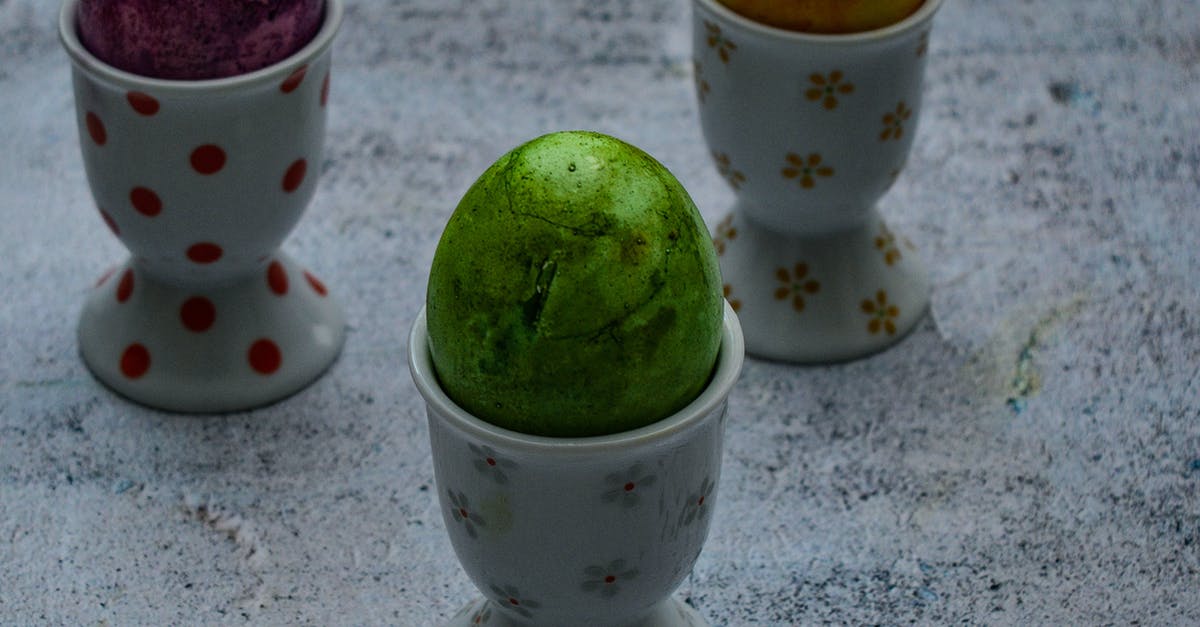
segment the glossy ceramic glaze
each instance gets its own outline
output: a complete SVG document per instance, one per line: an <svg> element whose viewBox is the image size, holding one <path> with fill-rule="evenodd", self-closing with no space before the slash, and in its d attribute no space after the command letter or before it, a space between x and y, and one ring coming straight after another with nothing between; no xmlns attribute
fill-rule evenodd
<svg viewBox="0 0 1200 627"><path fill-rule="evenodd" d="M477 419L452 403L439 386L429 355L424 313L417 318L410 336L410 370L426 402L437 489L446 527L461 565L485 597L466 606L451 625L706 625L696 610L669 597L691 569L704 544L716 502L727 397L740 372L744 347L735 313L726 306L720 355L711 382L692 403L679 412L646 427L613 435L582 438L553 438L527 435L503 429Z"/></svg>
<svg viewBox="0 0 1200 627"><path fill-rule="evenodd" d="M901 173L915 134L931 20L942 2L930 0L908 18L879 30L843 35L819 35L788 31L753 22L713 0L693 0L693 43L696 92L704 136L719 174L732 186L738 198L731 214L715 227L714 240L720 254L726 293L743 322L748 352L759 356L798 362L824 362L858 357L892 345L923 316L928 304L929 285L913 247L886 227L875 206Z"/></svg>
<svg viewBox="0 0 1200 627"><path fill-rule="evenodd" d="M76 38L76 0L66 1L60 15L60 36L72 62L76 109L84 167L102 222L133 253L131 259L99 280L86 301L79 326L80 347L85 361L100 380L133 400L162 408L184 411L226 411L262 405L297 391L325 370L337 356L344 338L343 315L318 277L278 251L314 195L321 161L330 82L330 47L343 15L340 0L327 3L326 20L310 44L278 64L228 79L173 81L141 77L107 65L92 56Z"/></svg>

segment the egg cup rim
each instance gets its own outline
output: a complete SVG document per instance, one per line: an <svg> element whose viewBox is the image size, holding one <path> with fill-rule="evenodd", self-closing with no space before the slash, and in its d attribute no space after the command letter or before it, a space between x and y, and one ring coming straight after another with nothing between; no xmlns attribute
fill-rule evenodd
<svg viewBox="0 0 1200 627"><path fill-rule="evenodd" d="M921 27L931 20L942 4L944 0L924 0L917 10L900 20L879 28L849 33L810 33L792 30L766 24L741 15L716 0L692 0L695 5L700 6L742 29L765 37L784 42L832 45L857 45L891 39Z"/></svg>
<svg viewBox="0 0 1200 627"><path fill-rule="evenodd" d="M588 453L623 450L643 444L663 440L694 427L722 407L739 377L744 360L744 339L736 314L728 302L723 301L723 315L721 329L721 342L714 368L707 384L693 400L673 414L642 427L605 435L574 437L542 436L515 431L491 424L471 414L449 398L437 379L429 347L425 306L421 308L411 327L408 350L410 373L431 414L436 414L457 429L491 443L536 454L569 451L573 453Z"/></svg>
<svg viewBox="0 0 1200 627"><path fill-rule="evenodd" d="M249 86L278 83L311 60L319 57L331 46L343 20L344 12L343 0L324 0L322 23L316 34L301 48L287 57L269 65L252 71L226 77L206 79L169 79L146 76L120 69L99 59L84 46L78 35L78 6L81 0L64 0L60 8L58 26L60 41L75 65L90 74L127 89L153 92L156 96L187 95L200 92L211 93L232 92Z"/></svg>

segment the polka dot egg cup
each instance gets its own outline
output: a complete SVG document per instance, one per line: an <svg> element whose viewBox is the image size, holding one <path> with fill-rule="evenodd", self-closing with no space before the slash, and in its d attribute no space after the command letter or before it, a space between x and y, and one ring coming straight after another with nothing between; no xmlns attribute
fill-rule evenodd
<svg viewBox="0 0 1200 627"><path fill-rule="evenodd" d="M701 553L716 504L728 394L738 378L744 355L740 326L732 309L726 306L718 361L710 383L688 407L649 426L612 435L582 438L555 438L526 435L494 426L464 411L447 397L439 384L430 357L424 311L416 319L409 340L409 365L414 380L427 405L432 457L442 517L458 559L483 596L467 604L449 623L453 627L480 625L700 627L708 624L697 610L671 596Z"/></svg>
<svg viewBox="0 0 1200 627"><path fill-rule="evenodd" d="M81 45L76 32L76 0L66 0L60 14L60 37L72 61L74 93L84 167L101 219L133 254L126 263L104 274L86 298L79 325L79 344L84 361L99 380L131 400L163 409L188 412L236 411L269 403L298 391L325 371L338 356L345 337L344 315L323 282L279 249L313 197L321 162L330 80L330 47L342 19L342 0L327 0L323 27L305 48L282 62L257 71L224 79L196 81L159 80L127 73L100 62Z"/></svg>
<svg viewBox="0 0 1200 627"><path fill-rule="evenodd" d="M760 24L730 11L716 0L693 0L693 45L695 86L703 133L717 170L736 192L735 206L714 232L727 297L742 320L748 352L760 357L802 363L837 361L861 357L894 345L922 319L928 307L930 286L913 244L887 227L875 205L903 170L912 142L919 113L929 31L942 0L928 0L910 17L879 30L843 35L820 35L788 31Z"/></svg>

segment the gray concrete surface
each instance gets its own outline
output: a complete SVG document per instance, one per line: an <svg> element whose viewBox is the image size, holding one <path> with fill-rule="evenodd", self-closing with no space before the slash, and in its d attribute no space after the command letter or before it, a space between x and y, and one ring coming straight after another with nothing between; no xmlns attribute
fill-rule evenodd
<svg viewBox="0 0 1200 627"><path fill-rule="evenodd" d="M750 360L733 395L720 497L709 542L682 594L716 624L1195 624L1200 622L1200 11L1191 0L1138 0L1129 2L948 0L931 36L925 107L909 166L880 207L927 256L935 288L932 315L895 349L859 362L804 368ZM328 146L319 193L285 248L319 272L346 307L352 329L341 361L310 389L266 409L226 416L176 416L133 406L95 383L77 356L73 329L84 294L101 272L126 256L94 211L79 156L67 62L54 33L57 2L0 0L0 622L7 624L437 624L475 594L451 552L436 502L422 407L405 368L406 332L423 299L427 268L443 223L470 182L505 150L544 131L593 128L637 143L669 166L689 189L712 225L733 200L700 138L690 70L689 5L685 0L351 1L336 51Z"/></svg>

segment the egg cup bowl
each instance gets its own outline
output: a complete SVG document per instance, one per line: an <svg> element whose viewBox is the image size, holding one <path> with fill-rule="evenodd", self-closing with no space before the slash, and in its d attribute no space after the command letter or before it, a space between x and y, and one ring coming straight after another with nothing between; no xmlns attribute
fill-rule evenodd
<svg viewBox="0 0 1200 627"><path fill-rule="evenodd" d="M133 254L126 262L104 274L86 298L77 330L82 359L101 382L134 401L172 411L215 412L246 409L276 401L303 388L333 364L345 339L344 315L321 280L278 249L314 196L322 157L329 87L331 45L343 16L342 0L326 0L323 25L313 39L296 54L263 69L227 78L207 80L162 80L132 74L101 62L82 45L77 35L77 0L65 0L60 11L59 36L71 60L80 147L89 185L103 222Z"/></svg>
<svg viewBox="0 0 1200 627"><path fill-rule="evenodd" d="M742 321L748 354L797 363L827 362L858 358L893 345L918 323L928 309L930 286L913 244L887 227L875 205L902 173L917 126L929 32L942 0L926 0L912 15L887 27L859 33L834 35L793 32L758 23L731 11L716 0L693 0L693 43L695 84L702 131L719 173L731 185L737 197L732 211L713 229L727 295Z"/></svg>
<svg viewBox="0 0 1200 627"><path fill-rule="evenodd" d="M459 562L484 597L472 601L448 622L454 626L480 625L699 626L708 624L695 609L670 596L691 570L706 539L716 497L728 396L740 372L744 351L740 327L735 312L725 304L720 353L709 384L689 405L668 417L641 428L605 436L560 438L523 434L489 424L464 411L446 395L438 381L430 355L424 309L417 317L409 338L409 366L414 381L426 404L437 491L445 525Z"/></svg>

